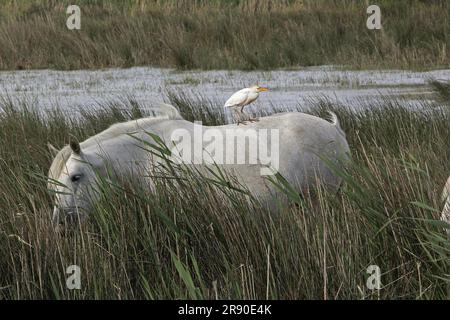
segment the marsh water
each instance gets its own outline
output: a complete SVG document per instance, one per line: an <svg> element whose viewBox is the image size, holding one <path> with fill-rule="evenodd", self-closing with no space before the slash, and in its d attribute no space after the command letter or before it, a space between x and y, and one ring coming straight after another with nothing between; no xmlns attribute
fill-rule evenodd
<svg viewBox="0 0 450 320"><path fill-rule="evenodd" d="M422 102L436 99L427 83L431 79L450 81L450 69L421 72L398 70L378 70L352 71L332 66L323 66L294 70L258 71L247 72L243 71L181 71L143 67L124 69L83 70L75 71L32 70L0 72L0 88L1 96L6 96L10 99L26 100L33 106L43 110L50 108L59 107L67 111L77 111L80 107L97 108L105 102L110 103L123 101L124 97L131 97L144 107L155 101L168 101L168 92L179 92L197 99L205 99L220 107L233 92L253 84L258 84L269 87L271 91L262 93L252 108L270 108L274 107L287 108L301 107L308 108L311 103L320 99L356 108L375 105L383 99L394 99L409 106L420 108Z"/></svg>

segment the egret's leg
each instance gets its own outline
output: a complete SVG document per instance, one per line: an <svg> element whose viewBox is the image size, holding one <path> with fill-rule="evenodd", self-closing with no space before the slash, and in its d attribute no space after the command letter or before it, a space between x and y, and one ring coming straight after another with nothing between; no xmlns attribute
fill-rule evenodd
<svg viewBox="0 0 450 320"><path fill-rule="evenodd" d="M243 120L243 116L245 113L243 112L243 108L245 107L241 107L240 109L236 109L238 110L239 118L238 124L241 123L244 125L246 124L246 120L248 120L244 118Z"/></svg>
<svg viewBox="0 0 450 320"><path fill-rule="evenodd" d="M251 118L248 114L244 113L243 109L245 108L243 106L240 110L241 114L245 114L246 115L245 119L246 117L246 121L255 122L259 121L259 118Z"/></svg>
<svg viewBox="0 0 450 320"><path fill-rule="evenodd" d="M233 121L239 124L239 117L238 110L235 108L233 108Z"/></svg>
<svg viewBox="0 0 450 320"><path fill-rule="evenodd" d="M241 114L240 113L239 108L233 108L233 119L235 123L237 123L238 126L240 123L244 123L241 118Z"/></svg>

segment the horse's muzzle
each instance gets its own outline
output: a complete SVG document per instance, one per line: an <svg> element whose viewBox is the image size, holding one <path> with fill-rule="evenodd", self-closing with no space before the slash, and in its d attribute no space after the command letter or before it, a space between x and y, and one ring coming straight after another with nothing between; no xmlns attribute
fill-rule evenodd
<svg viewBox="0 0 450 320"><path fill-rule="evenodd" d="M55 206L53 211L52 222L53 226L58 230L69 224L73 224L77 221L78 217L78 208L74 207L63 208L59 208Z"/></svg>

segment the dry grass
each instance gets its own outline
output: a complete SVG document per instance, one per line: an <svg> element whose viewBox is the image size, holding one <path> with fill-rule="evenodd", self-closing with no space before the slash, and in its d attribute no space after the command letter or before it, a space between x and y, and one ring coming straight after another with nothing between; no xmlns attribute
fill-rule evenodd
<svg viewBox="0 0 450 320"><path fill-rule="evenodd" d="M82 26L80 31L70 31L65 26L67 1L36 0L32 1L7 0L0 3L0 69L31 69L41 68L74 69L135 66L144 65L185 69L267 69L329 64L341 64L356 68L414 68L423 69L449 66L450 3L446 0L429 2L414 0L378 1L382 11L382 31L373 31L366 28L366 2L353 0L339 1L288 0L282 1L263 0L209 1L96 1L90 0L78 1L82 11Z"/></svg>
<svg viewBox="0 0 450 320"><path fill-rule="evenodd" d="M442 101L444 103L450 104L450 81L444 81L430 80L429 83L432 89L438 97L438 100Z"/></svg>

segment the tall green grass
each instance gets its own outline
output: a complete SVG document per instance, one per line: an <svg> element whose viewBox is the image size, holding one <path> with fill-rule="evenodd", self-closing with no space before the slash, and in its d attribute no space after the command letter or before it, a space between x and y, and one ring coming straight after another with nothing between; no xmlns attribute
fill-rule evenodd
<svg viewBox="0 0 450 320"><path fill-rule="evenodd" d="M55 233L50 224L52 201L46 187L45 176L52 159L46 148L47 141L61 148L72 134L81 140L104 129L112 123L146 115L143 108L132 101L119 107L109 104L99 111L84 111L75 116L57 110L39 112L26 102L5 97L0 102L0 299L158 299L165 298L216 299L447 299L449 295L449 244L438 221L440 204L439 196L449 171L448 163L450 146L450 112L430 106L426 111L413 111L394 102L357 112L319 100L308 112L320 115L329 108L338 114L352 150L353 165L348 171L338 173L345 179L345 186L337 196L320 191L315 203L291 195L289 204L282 207L279 215L272 215L255 200L249 202L232 176L212 182L199 173L168 162L170 178L155 178L155 190L148 190L136 183L102 184L100 200L87 223L63 234ZM202 104L208 111L200 114L204 124L220 124L226 122L222 115L213 113L214 103L172 93L171 100L189 120L198 120L195 105ZM73 263L81 267L81 290L67 290L65 269ZM366 287L368 265L378 265L381 269L382 289L373 291ZM274 177L274 184L283 182Z"/></svg>
<svg viewBox="0 0 450 320"><path fill-rule="evenodd" d="M356 68L436 68L449 66L450 23L448 17L450 6L449 1L389 0L378 1L382 14L382 30L367 30L366 25L366 1L349 0L343 1L290 0L280 1L269 0L203 1L146 1L140 0L118 1L96 1L92 0L76 1L82 12L80 31L71 31L66 28L66 9L70 1L35 0L30 1L5 0L0 3L0 69L27 69L34 68L79 69L145 65L183 69L267 69L329 64L341 64Z"/></svg>

